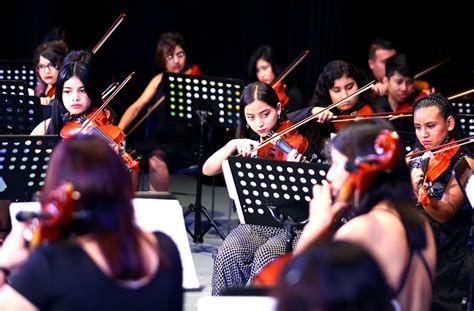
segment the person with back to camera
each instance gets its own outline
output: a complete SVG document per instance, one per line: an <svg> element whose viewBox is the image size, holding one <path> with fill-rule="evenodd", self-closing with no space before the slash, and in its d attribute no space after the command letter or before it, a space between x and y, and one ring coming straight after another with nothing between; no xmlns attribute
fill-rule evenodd
<svg viewBox="0 0 474 311"><path fill-rule="evenodd" d="M436 247L432 231L427 220L414 207L415 203L413 198L407 194L412 192L409 171L402 154L398 135L387 121L380 120L363 120L343 126L333 139L331 152L332 164L326 176L328 183L313 186L313 197L310 203L309 220L304 228L295 250L296 254L302 253L313 241L325 238L354 242L365 248L375 259L380 266L402 310L429 310L432 294L432 287L436 262ZM334 232L333 228L335 220L342 211L348 208L352 211L353 217Z"/></svg>
<svg viewBox="0 0 474 311"><path fill-rule="evenodd" d="M99 137L91 135L77 135L57 145L52 154L47 171L44 185L40 194L41 214L54 217L35 219L22 223L10 233L0 251L0 273L5 278L5 271L11 270L7 283L2 283L0 289L0 310L157 310L182 310L183 297L182 284L182 268L178 249L170 237L160 232L147 233L140 229L135 222L132 200L134 195L129 174L125 169L119 156ZM26 228L33 230L33 239L28 247L24 239Z"/></svg>
<svg viewBox="0 0 474 311"><path fill-rule="evenodd" d="M355 243L339 240L334 241L324 240L313 243L304 251L290 260L285 267L274 291L274 295L278 302L277 311L307 311L316 310L339 311L396 311L396 303L392 305L393 291L387 283L382 270L377 262L370 253L361 246Z"/></svg>

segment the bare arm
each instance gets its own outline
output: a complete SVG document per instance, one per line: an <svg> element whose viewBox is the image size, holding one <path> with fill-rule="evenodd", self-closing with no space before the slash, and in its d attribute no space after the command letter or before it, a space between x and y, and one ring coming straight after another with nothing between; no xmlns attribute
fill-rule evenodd
<svg viewBox="0 0 474 311"><path fill-rule="evenodd" d="M28 300L22 295L14 289L7 285L3 285L5 286L0 287L0 310L22 310L26 311L35 310L40 310L35 306Z"/></svg>
<svg viewBox="0 0 474 311"><path fill-rule="evenodd" d="M457 212L462 205L465 199L464 194L461 189L454 176L451 176L447 184L443 195L440 200L434 198L430 198L430 204L423 207L428 214L434 219L439 222L442 223L449 221ZM472 168L474 164L474 159L467 158L468 162Z"/></svg>
<svg viewBox="0 0 474 311"><path fill-rule="evenodd" d="M315 185L313 188L313 197L310 202L309 221L305 226L299 239L293 254L299 254L313 242L327 235L334 220L343 207L347 206L347 204L342 202L332 204L331 199L330 187L327 183L323 185Z"/></svg>
<svg viewBox="0 0 474 311"><path fill-rule="evenodd" d="M125 130L144 108L152 99L155 94L158 87L161 82L163 74L161 73L153 78L149 83L143 92L137 100L131 105L127 109L121 118L118 125L119 129Z"/></svg>
<svg viewBox="0 0 474 311"><path fill-rule="evenodd" d="M203 174L208 176L212 176L218 174L222 172L222 164L224 160L225 160L235 152L243 155L244 156L248 156L252 153L252 149L258 146L259 142L249 139L233 139L220 149L218 150L212 155L207 159L203 166Z"/></svg>
<svg viewBox="0 0 474 311"><path fill-rule="evenodd" d="M30 134L31 135L46 135L46 131L50 123L51 119L46 119L37 125Z"/></svg>

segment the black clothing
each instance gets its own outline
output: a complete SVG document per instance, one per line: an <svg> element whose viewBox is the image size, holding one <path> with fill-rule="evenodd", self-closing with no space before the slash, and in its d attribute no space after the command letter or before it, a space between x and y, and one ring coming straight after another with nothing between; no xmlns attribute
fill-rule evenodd
<svg viewBox="0 0 474 311"><path fill-rule="evenodd" d="M148 283L137 287L124 287L119 281L108 278L83 249L78 244L67 244L59 241L41 245L33 252L28 260L11 278L10 286L17 291L37 307L42 310L178 310L183 309L182 271L181 261L178 250L171 238L162 233L156 232L155 235L158 240L159 250L159 266L158 270Z"/></svg>
<svg viewBox="0 0 474 311"><path fill-rule="evenodd" d="M436 274L433 292L433 299L432 310L461 310L461 303L464 298L468 297L468 290L470 282L471 260L471 253L468 244L472 213L466 198L464 203L453 217L445 223L440 223L430 217L420 204L418 207L427 217L433 230L437 248L437 261ZM465 155L459 153L451 159L450 167L438 177L433 183L433 197L441 199L448 181L453 175L453 169L456 163ZM410 162L410 166L413 168L419 167L421 159Z"/></svg>

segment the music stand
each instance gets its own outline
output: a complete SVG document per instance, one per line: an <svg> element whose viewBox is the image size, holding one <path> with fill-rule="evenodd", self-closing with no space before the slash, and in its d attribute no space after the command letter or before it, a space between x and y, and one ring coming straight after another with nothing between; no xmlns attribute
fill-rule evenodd
<svg viewBox="0 0 474 311"><path fill-rule="evenodd" d="M0 94L0 134L29 134L42 120L42 108L39 97L33 96L9 95Z"/></svg>
<svg viewBox="0 0 474 311"><path fill-rule="evenodd" d="M474 136L474 104L470 102L451 102L461 124L462 129L463 129L467 136Z"/></svg>
<svg viewBox="0 0 474 311"><path fill-rule="evenodd" d="M0 60L0 80L20 80L25 81L30 88L34 89L36 84L36 72L33 66L31 60Z"/></svg>
<svg viewBox="0 0 474 311"><path fill-rule="evenodd" d="M223 171L230 199L234 199L240 223L253 224L276 227L282 227L282 223L274 218L272 214L276 213L301 221L307 219L309 203L312 197L312 189L314 185L323 183L328 169L328 165L316 163L305 163L271 160L259 158L231 156L223 164Z"/></svg>
<svg viewBox="0 0 474 311"><path fill-rule="evenodd" d="M325 179L326 173L329 167L324 164L289 162L247 157L240 157L232 156L223 162L223 171L230 198L234 200L240 223L277 227L282 227L286 230L285 245L285 252L291 252L293 241L296 236L296 229L302 229L308 218L309 203L312 197L312 189L315 184L321 184Z"/></svg>
<svg viewBox="0 0 474 311"><path fill-rule="evenodd" d="M242 80L215 77L199 76L193 76L182 74L169 73L165 72L163 76L165 97L168 102L168 116L173 119L183 120L183 122L199 122L200 127L198 149L198 170L196 188L196 199L195 203L190 205L183 215L186 217L193 212L195 213L194 224L194 232L187 230L195 243L203 243L203 237L212 226L215 230L223 240L225 235L215 222L201 203L202 191L202 169L204 162L204 142L205 126L208 121L208 117L212 116L213 125L220 127L233 127L237 126L239 117L239 102L240 94L244 84ZM208 219L209 223L207 228L202 228L201 213Z"/></svg>
<svg viewBox="0 0 474 311"><path fill-rule="evenodd" d="M200 121L198 116L194 112L201 110L209 112L213 116L212 123L215 127L232 128L237 128L239 121L240 99L240 95L244 85L243 80L227 78L204 76L195 76L165 72L163 77L165 81L165 97L168 102L169 116L172 118L183 119L189 121Z"/></svg>
<svg viewBox="0 0 474 311"><path fill-rule="evenodd" d="M2 94L19 95L23 95L28 96L29 94L30 96L28 87L25 81L17 80L0 80L0 93Z"/></svg>
<svg viewBox="0 0 474 311"><path fill-rule="evenodd" d="M46 169L53 149L60 140L58 135L35 136L25 135L0 135L0 199L15 201L30 201L34 199L34 194L43 186L46 173Z"/></svg>

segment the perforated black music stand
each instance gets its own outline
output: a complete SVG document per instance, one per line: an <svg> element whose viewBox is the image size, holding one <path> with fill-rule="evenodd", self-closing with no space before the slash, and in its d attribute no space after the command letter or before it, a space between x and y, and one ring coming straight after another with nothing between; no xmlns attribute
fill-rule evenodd
<svg viewBox="0 0 474 311"><path fill-rule="evenodd" d="M53 149L60 140L58 135L37 136L21 135L0 135L0 199L15 201L32 201L36 192L43 186L43 181L46 173L46 169Z"/></svg>
<svg viewBox="0 0 474 311"><path fill-rule="evenodd" d="M204 144L205 126L208 122L208 118L212 116L212 124L217 127L221 127L232 128L237 126L239 118L239 104L240 94L244 84L242 80L215 77L199 76L193 76L181 74L168 73L164 72L165 97L168 103L168 114L170 118L181 120L184 122L199 122L200 130L198 149L198 171L196 187L196 199L195 203L190 205L188 209L184 214L184 218L193 212L195 213L194 224L194 232L187 229L192 238L195 243L203 243L203 237L212 226L215 230L223 240L226 236L209 214L201 202L202 194L202 168L204 161ZM209 225L205 230L202 226L201 213L209 220Z"/></svg>
<svg viewBox="0 0 474 311"><path fill-rule="evenodd" d="M239 105L241 92L244 86L244 81L239 79L204 76L195 76L165 72L163 78L165 82L165 97L168 102L168 109L170 117L189 121L193 120L199 122L199 119L195 112L199 110L209 112L212 117L212 124L217 127L230 128L236 128L239 122Z"/></svg>
<svg viewBox="0 0 474 311"><path fill-rule="evenodd" d="M39 97L33 96L9 95L0 94L0 134L29 134L42 120L42 108Z"/></svg>
<svg viewBox="0 0 474 311"><path fill-rule="evenodd" d="M29 90L26 82L25 81L17 80L0 80L0 94L19 95L23 95L25 96L32 95L34 94L29 94Z"/></svg>
<svg viewBox="0 0 474 311"><path fill-rule="evenodd" d="M286 231L286 252L291 252L293 241L296 236L296 229L301 228L307 221L308 217L309 203L312 197L312 189L315 184L321 184L325 179L328 166L324 164L289 162L247 157L239 157L233 156L224 161L223 170L226 183L230 198L234 200L239 218L241 223L278 227L283 227Z"/></svg>
<svg viewBox="0 0 474 311"><path fill-rule="evenodd" d="M282 227L282 223L271 214L276 214L300 221L307 219L309 203L312 197L312 189L314 185L323 183L328 169L327 164L290 162L248 157L231 156L223 163L223 171L230 199L234 199L240 223L254 224L277 227Z"/></svg>
<svg viewBox="0 0 474 311"><path fill-rule="evenodd" d="M0 60L0 80L20 80L25 81L30 88L34 89L36 82L36 72L31 61L32 60Z"/></svg>
<svg viewBox="0 0 474 311"><path fill-rule="evenodd" d="M474 104L470 101L456 101L451 102L461 124L461 126L465 133L469 136L474 136Z"/></svg>

